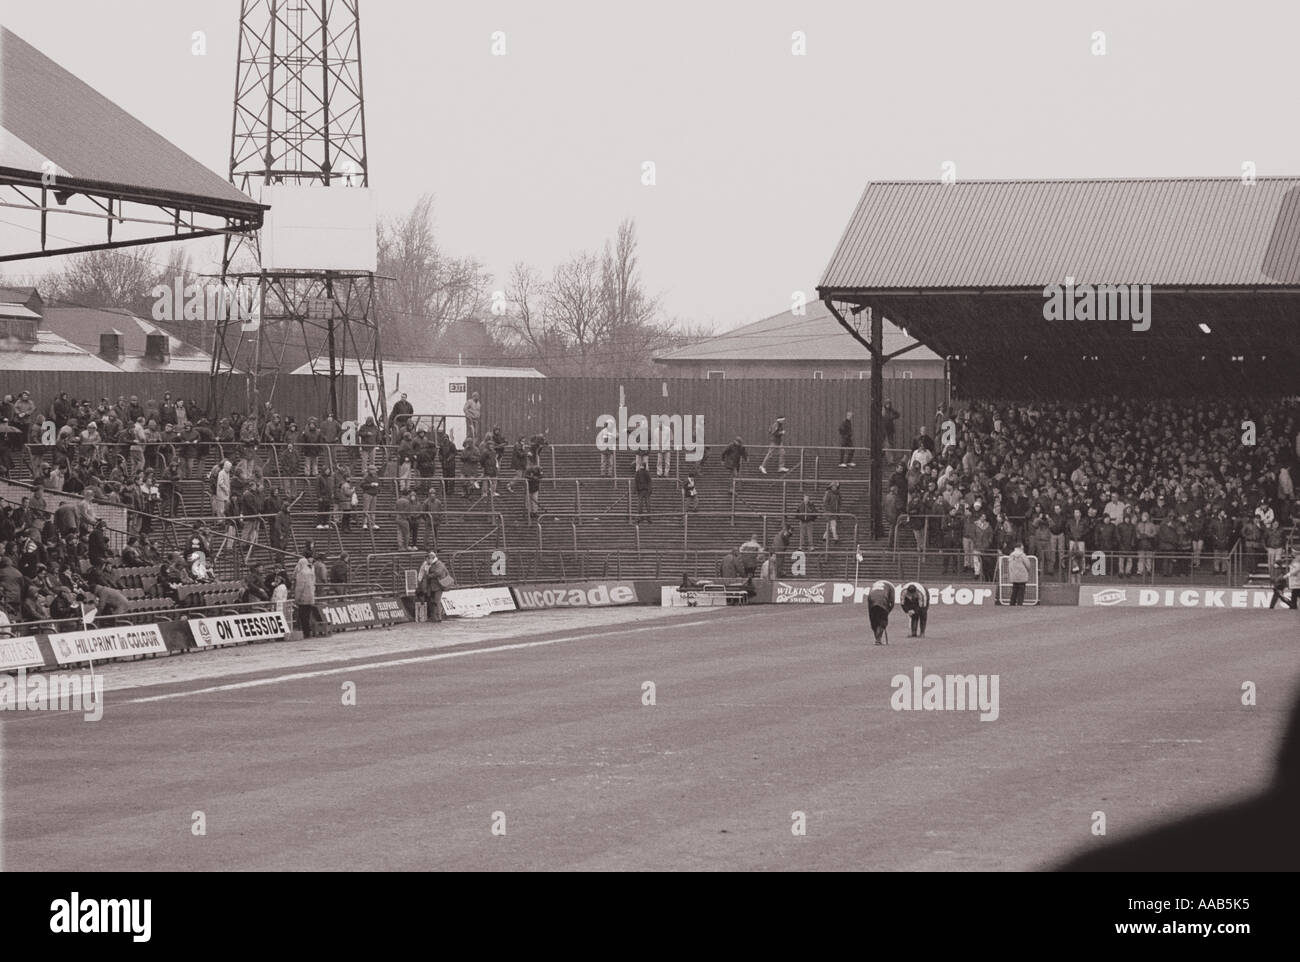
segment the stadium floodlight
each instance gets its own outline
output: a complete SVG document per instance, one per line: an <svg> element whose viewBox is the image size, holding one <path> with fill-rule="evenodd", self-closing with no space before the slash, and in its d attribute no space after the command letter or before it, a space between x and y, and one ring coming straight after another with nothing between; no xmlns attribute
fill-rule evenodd
<svg viewBox="0 0 1300 962"><path fill-rule="evenodd" d="M1198 324L1198 326L1201 331L1206 334L1211 334L1211 329L1209 325L1203 322Z"/></svg>

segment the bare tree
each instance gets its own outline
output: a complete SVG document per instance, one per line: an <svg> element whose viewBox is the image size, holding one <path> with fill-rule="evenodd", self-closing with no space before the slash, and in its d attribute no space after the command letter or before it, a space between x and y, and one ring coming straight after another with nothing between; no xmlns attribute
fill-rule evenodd
<svg viewBox="0 0 1300 962"><path fill-rule="evenodd" d="M609 317L604 308L599 260L591 253L581 252L555 267L545 300L545 325L573 355L578 374L588 375L598 349L607 341Z"/></svg>
<svg viewBox="0 0 1300 962"><path fill-rule="evenodd" d="M98 250L70 256L63 271L50 276L51 286L49 297L72 305L102 308L123 308L147 315L152 299L151 291L164 275L164 270L152 259L154 250L145 248L126 250Z"/></svg>
<svg viewBox="0 0 1300 962"><path fill-rule="evenodd" d="M500 325L501 337L509 348L516 348L524 355L542 356L546 353L548 336L544 313L545 283L533 268L523 262L517 262L512 268L504 290L508 312Z"/></svg>
<svg viewBox="0 0 1300 962"><path fill-rule="evenodd" d="M602 307L606 317L605 325L610 339L618 341L626 334L635 334L636 330L653 324L659 309L658 299L647 295L641 283L638 266L636 227L634 220L626 219L619 225L616 238L613 243L607 240L601 264L601 287Z"/></svg>
<svg viewBox="0 0 1300 962"><path fill-rule="evenodd" d="M379 229L378 274L394 279L379 281L379 313L385 326L385 342L390 354L429 350L448 325L454 322L481 317L485 314L491 277L475 258L446 258L436 242L432 217L433 197L427 194L420 197L407 216L381 222Z"/></svg>
<svg viewBox="0 0 1300 962"><path fill-rule="evenodd" d="M620 223L616 235L599 255L581 251L556 267L549 281L544 281L534 269L521 263L514 266L505 292L511 313L502 327L507 350L530 361L549 375L583 375L652 376L658 372L653 363L654 352L674 346L679 336L675 325L662 319L659 299L648 294L640 276L635 222L629 219Z"/></svg>

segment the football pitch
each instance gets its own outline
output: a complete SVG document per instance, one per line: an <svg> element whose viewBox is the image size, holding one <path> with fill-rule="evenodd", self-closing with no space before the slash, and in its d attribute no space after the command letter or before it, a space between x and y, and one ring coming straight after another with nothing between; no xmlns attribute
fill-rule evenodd
<svg viewBox="0 0 1300 962"><path fill-rule="evenodd" d="M1268 781L1296 691L1300 619L1295 612L1042 608L1030 609L935 607L925 639L910 639L901 611L891 617L889 647L871 645L863 606L784 605L646 613L635 621L616 609L601 613L605 623L573 627L559 613L493 616L480 621L527 634L476 641L471 625L410 625L386 635L409 642L404 650L222 675L248 648L185 657L209 676L109 691L99 722L71 712L7 712L1 721L5 870L679 870L1008 870L1048 868L1071 853L1257 790ZM953 702L965 690L985 697L984 708ZM961 676L956 685L932 686L928 676ZM1243 685L1254 688L1256 705L1243 705ZM919 676L928 694L903 689ZM108 665L109 676L144 666Z"/></svg>

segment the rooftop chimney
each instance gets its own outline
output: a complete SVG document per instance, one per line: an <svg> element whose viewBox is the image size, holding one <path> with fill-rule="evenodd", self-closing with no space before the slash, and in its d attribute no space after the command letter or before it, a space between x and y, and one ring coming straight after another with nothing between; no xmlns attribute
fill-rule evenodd
<svg viewBox="0 0 1300 962"><path fill-rule="evenodd" d="M161 362L168 361L170 351L168 335L163 334L146 334L145 359Z"/></svg>
<svg viewBox="0 0 1300 962"><path fill-rule="evenodd" d="M121 361L124 355L124 338L122 334L114 331L101 333L100 340L99 356L111 362Z"/></svg>

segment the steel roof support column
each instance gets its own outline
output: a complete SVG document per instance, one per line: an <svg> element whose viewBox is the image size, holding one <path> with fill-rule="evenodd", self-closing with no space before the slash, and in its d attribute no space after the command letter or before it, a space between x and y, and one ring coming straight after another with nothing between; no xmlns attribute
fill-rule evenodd
<svg viewBox="0 0 1300 962"><path fill-rule="evenodd" d="M871 356L871 386L870 439L871 471L869 483L869 529L871 538L879 538L884 534L882 478L884 467L884 442L882 424L883 394L883 369L887 359L883 353L883 316L880 310L870 310L870 340L865 339L856 325L845 318L827 296L822 300L844 330L868 350ZM860 314L865 305L859 305L854 314Z"/></svg>
<svg viewBox="0 0 1300 962"><path fill-rule="evenodd" d="M883 392L883 371L885 360L882 349L872 349L871 368L871 402L872 406L870 422L871 474L869 485L871 508L871 533L873 538L881 537L883 530L883 508L882 477L884 470L884 442L882 426ZM881 311L873 310L871 314L871 340L873 345L883 345L883 320Z"/></svg>

